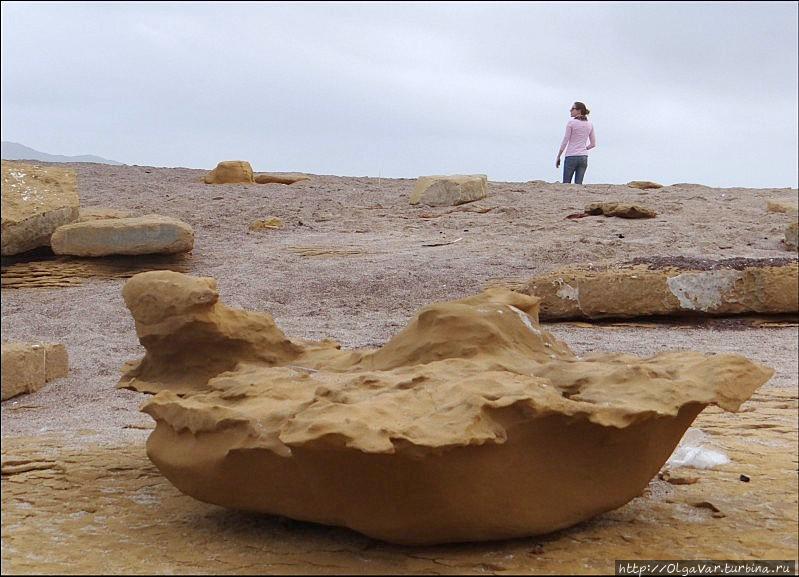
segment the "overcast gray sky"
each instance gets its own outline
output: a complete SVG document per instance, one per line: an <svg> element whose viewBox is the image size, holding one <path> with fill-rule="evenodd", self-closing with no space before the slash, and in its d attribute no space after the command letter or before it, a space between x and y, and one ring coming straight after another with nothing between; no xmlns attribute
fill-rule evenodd
<svg viewBox="0 0 799 577"><path fill-rule="evenodd" d="M592 151L585 183L621 183L638 179L664 183L693 182L714 186L798 187L798 2L573 3L523 2L246 3L2 2L2 138L53 154L94 154L129 164L213 168L219 160L248 159L256 171L290 171L357 176L414 177L427 174L486 173L491 181L559 180L554 163L573 101L584 101L591 110L599 145Z"/></svg>

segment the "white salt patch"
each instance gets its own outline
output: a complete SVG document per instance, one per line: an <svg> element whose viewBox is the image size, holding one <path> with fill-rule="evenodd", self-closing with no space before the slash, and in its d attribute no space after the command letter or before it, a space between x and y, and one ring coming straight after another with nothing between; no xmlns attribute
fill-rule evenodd
<svg viewBox="0 0 799 577"><path fill-rule="evenodd" d="M562 299L566 299L575 301L579 301L579 289L567 284L565 284L557 291L556 295Z"/></svg>
<svg viewBox="0 0 799 577"><path fill-rule="evenodd" d="M672 469L683 467L702 469L708 469L729 463L730 459L723 453L706 447L706 436L701 430L693 429L689 429L684 436L680 443L666 463L667 467Z"/></svg>
<svg viewBox="0 0 799 577"><path fill-rule="evenodd" d="M540 330L535 327L530 320L530 319L526 313L516 307L512 305L508 305L521 319L525 325L528 329L536 334L540 334Z"/></svg>

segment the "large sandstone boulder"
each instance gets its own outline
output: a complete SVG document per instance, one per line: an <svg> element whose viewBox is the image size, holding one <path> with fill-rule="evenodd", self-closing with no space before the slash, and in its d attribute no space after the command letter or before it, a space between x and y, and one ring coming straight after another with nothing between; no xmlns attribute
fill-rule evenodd
<svg viewBox="0 0 799 577"><path fill-rule="evenodd" d="M655 189L662 188L663 185L650 181L632 181L627 184L628 188L629 187L645 190L650 189Z"/></svg>
<svg viewBox="0 0 799 577"><path fill-rule="evenodd" d="M779 314L799 312L799 270L796 259L733 259L718 261L677 257L661 257L648 259L637 259L628 263L597 267L574 266L555 271L533 278L521 292L541 298L541 318L548 320L572 319L621 318L668 315L723 315L753 313Z"/></svg>
<svg viewBox="0 0 799 577"><path fill-rule="evenodd" d="M410 204L423 204L431 206L454 206L486 198L487 175L454 175L452 176L429 176L419 177L410 198Z"/></svg>
<svg viewBox="0 0 799 577"><path fill-rule="evenodd" d="M76 175L74 170L57 167L47 167L3 160L2 165L2 222L0 226L0 245L3 256L13 255L50 244L50 236L57 227L76 221L79 214L79 197L76 187Z"/></svg>
<svg viewBox="0 0 799 577"><path fill-rule="evenodd" d="M194 244L194 235L192 227L178 219L157 215L146 215L140 217L118 218L88 221L66 225L59 228L53 233L51 241L53 251L57 254L65 255L94 257L112 255L171 254L191 251Z"/></svg>
<svg viewBox="0 0 799 577"><path fill-rule="evenodd" d="M66 349L63 344L47 343L32 343L4 342L0 345L2 358L0 369L2 373L0 380L2 392L2 401L20 394L35 392L40 389L46 383L58 378L66 376L68 372L68 357Z"/></svg>
<svg viewBox="0 0 799 577"><path fill-rule="evenodd" d="M264 184L273 183L290 185L300 181L310 180L310 177L306 175L295 173L287 173L283 174L279 173L258 173L254 175L255 184Z"/></svg>
<svg viewBox="0 0 799 577"><path fill-rule="evenodd" d="M178 489L200 500L227 507L349 527L373 537L408 545L523 537L558 530L621 506L640 494L664 464L695 417L709 404L734 412L774 371L733 354L664 353L648 358L606 353L581 358L538 324L538 298L502 289L424 308L407 327L379 349L343 350L333 341L312 342L288 339L268 314L232 309L220 303L215 280L156 270L134 276L123 288L123 297L134 318L145 358L126 366L119 387L156 394L143 408L157 423L146 445L149 458Z"/></svg>
<svg viewBox="0 0 799 577"><path fill-rule="evenodd" d="M250 163L246 161L240 161L223 161L218 163L217 167L208 173L204 178L205 184L249 183L254 183L253 172Z"/></svg>
<svg viewBox="0 0 799 577"><path fill-rule="evenodd" d="M616 202L597 202L586 205L585 213L591 215L604 215L608 217L615 217L632 219L645 218L654 218L658 214L653 210L639 205Z"/></svg>

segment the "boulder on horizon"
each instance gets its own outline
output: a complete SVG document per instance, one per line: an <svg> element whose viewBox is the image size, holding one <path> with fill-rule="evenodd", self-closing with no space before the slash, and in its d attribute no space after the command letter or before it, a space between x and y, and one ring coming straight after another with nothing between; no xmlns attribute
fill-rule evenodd
<svg viewBox="0 0 799 577"><path fill-rule="evenodd" d="M430 206L454 206L486 198L487 175L434 175L419 177L410 198L410 204L424 204Z"/></svg>
<svg viewBox="0 0 799 577"><path fill-rule="evenodd" d="M255 183L260 184L267 184L272 183L290 185L301 181L310 180L310 177L306 175L297 173L256 173L254 176Z"/></svg>
<svg viewBox="0 0 799 577"><path fill-rule="evenodd" d="M217 167L208 173L203 179L206 184L250 183L254 183L253 171L249 162L245 161L236 160L234 161L223 161L218 163Z"/></svg>
<svg viewBox="0 0 799 577"><path fill-rule="evenodd" d="M663 185L650 181L632 181L627 183L627 186L630 187L644 190L651 189L655 189L662 188Z"/></svg>

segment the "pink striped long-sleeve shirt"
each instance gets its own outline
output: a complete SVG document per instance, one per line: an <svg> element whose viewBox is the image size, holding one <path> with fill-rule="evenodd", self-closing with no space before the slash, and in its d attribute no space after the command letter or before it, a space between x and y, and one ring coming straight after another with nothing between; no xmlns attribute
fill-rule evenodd
<svg viewBox="0 0 799 577"><path fill-rule="evenodd" d="M589 149L596 147L595 134L593 124L589 121L583 121L572 118L567 124L566 132L560 147L561 152L565 151L565 157L587 155Z"/></svg>

